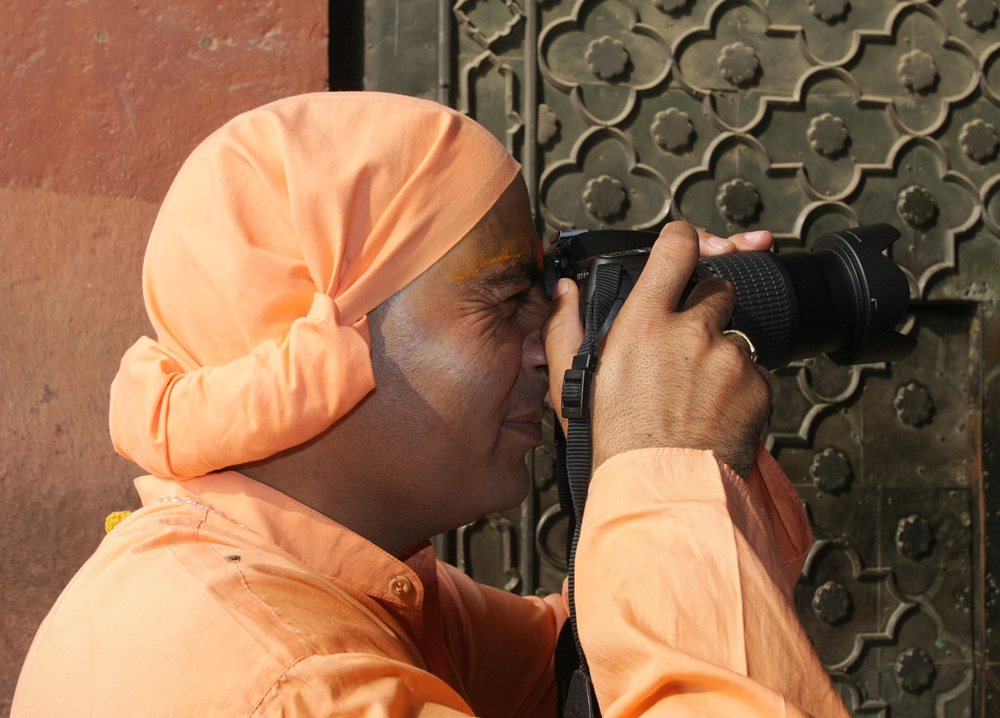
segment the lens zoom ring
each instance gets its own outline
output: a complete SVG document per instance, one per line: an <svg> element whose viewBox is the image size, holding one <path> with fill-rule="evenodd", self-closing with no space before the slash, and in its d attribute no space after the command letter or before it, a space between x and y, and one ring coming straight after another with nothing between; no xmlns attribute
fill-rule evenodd
<svg viewBox="0 0 1000 718"><path fill-rule="evenodd" d="M699 263L699 275L724 278L733 284L736 292L737 302L730 326L746 333L752 338L759 355L759 363L770 368L779 366L787 354L791 328L788 291L774 257L768 252L742 252L703 259Z"/></svg>

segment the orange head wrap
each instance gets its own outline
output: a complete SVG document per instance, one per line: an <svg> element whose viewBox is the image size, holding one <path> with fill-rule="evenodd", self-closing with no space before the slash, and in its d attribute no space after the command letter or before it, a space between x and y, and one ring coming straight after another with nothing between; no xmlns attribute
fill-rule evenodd
<svg viewBox="0 0 1000 718"><path fill-rule="evenodd" d="M417 277L459 241L498 199L520 169L500 143L474 121L434 103L395 95L364 93L321 93L288 98L241 115L207 138L184 163L161 207L149 241L144 264L144 297L158 341L143 337L126 352L111 390L110 429L116 449L155 475L179 479L195 477L236 464L262 459L314 437L351 409L374 387L366 314Z"/></svg>

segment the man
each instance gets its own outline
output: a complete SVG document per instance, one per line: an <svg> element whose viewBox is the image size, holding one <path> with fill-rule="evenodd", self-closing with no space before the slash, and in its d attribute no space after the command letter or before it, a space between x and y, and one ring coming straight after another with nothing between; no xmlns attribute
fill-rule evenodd
<svg viewBox="0 0 1000 718"><path fill-rule="evenodd" d="M581 340L577 289L560 282L550 316L537 282L541 252L516 164L486 131L449 109L409 98L359 93L293 97L238 117L204 142L184 165L162 206L146 255L143 292L158 341L142 338L126 355L112 390L111 430L117 448L153 474L135 481L144 506L116 527L63 593L37 635L19 681L12 715L243 716L553 716L553 649L567 610L562 596L521 598L481 586L435 560L428 537L521 502L529 486L523 454L539 442L544 393L560 396L561 378ZM790 582L810 542L797 499L771 458L756 447L770 403L768 387L739 338L722 334L734 301L729 284L706 281L675 311L698 254L768 246L766 232L720 240L676 222L663 230L640 281L609 334L593 392L594 475L577 558L577 606L580 632L604 716L847 715L795 618Z"/></svg>

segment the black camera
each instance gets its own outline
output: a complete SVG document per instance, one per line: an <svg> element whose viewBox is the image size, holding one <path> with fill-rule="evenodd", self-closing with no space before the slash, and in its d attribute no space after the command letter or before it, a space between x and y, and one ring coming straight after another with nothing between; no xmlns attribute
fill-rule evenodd
<svg viewBox="0 0 1000 718"><path fill-rule="evenodd" d="M846 365L898 360L907 357L917 345L914 339L894 331L908 309L909 285L902 271L883 253L901 234L889 224L874 224L822 235L815 242L811 252L743 252L700 259L685 296L701 278L718 277L732 282L736 293L736 304L728 328L742 331L752 339L760 365L774 370L796 360L827 354L836 364ZM549 298L559 278L572 277L581 287L581 313L585 320L594 294L599 265L616 264L622 268L618 294L598 336L604 337L643 269L657 235L651 232L577 229L555 233L545 258L543 284Z"/></svg>

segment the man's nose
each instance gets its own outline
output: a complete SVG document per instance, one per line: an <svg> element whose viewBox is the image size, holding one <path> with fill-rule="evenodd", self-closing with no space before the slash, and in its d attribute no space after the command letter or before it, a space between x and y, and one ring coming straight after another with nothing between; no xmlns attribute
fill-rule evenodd
<svg viewBox="0 0 1000 718"><path fill-rule="evenodd" d="M522 350L522 371L528 376L532 377L536 376L547 378L547 366L545 353L543 344L540 337L540 330L536 329L528 334L524 340Z"/></svg>

